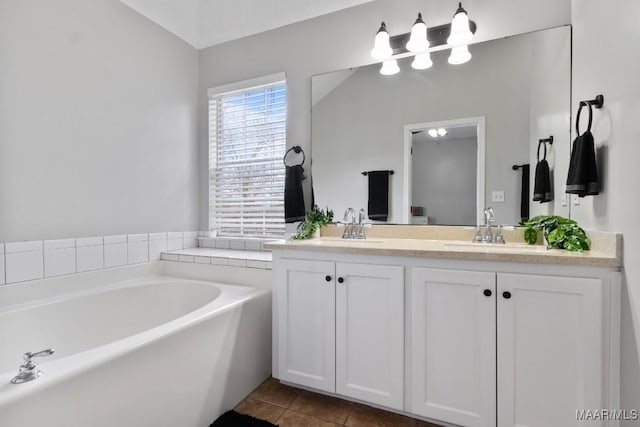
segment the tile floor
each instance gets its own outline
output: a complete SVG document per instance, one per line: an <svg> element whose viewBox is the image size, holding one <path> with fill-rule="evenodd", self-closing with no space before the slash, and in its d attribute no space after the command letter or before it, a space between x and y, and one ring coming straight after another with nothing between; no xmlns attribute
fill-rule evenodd
<svg viewBox="0 0 640 427"><path fill-rule="evenodd" d="M275 379L269 378L234 408L237 412L263 419L283 427L335 427L339 426L358 427L439 427L438 425L336 398L322 395L284 385Z"/></svg>

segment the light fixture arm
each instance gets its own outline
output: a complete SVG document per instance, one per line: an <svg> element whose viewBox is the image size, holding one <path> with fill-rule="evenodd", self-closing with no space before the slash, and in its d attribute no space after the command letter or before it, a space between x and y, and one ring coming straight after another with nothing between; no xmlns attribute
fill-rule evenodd
<svg viewBox="0 0 640 427"><path fill-rule="evenodd" d="M428 28L427 33L427 37L430 43L430 48L445 45L447 44L447 38L449 37L451 30L451 24L447 23L442 25ZM390 45L393 51L393 56L400 54L407 53L406 44L410 37L410 33L406 33L390 37ZM477 27L476 23L470 20L469 23L471 32L475 34Z"/></svg>

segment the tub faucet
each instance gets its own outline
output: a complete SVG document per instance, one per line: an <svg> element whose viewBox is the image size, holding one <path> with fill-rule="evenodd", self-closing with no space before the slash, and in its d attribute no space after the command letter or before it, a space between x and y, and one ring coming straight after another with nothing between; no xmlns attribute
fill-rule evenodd
<svg viewBox="0 0 640 427"><path fill-rule="evenodd" d="M31 381L36 379L43 373L37 368L37 364L30 359L36 357L40 357L49 356L54 353L54 349L46 349L41 351L33 353L32 352L28 352L23 355L24 363L20 366L18 375L15 376L10 382L14 384L19 384Z"/></svg>
<svg viewBox="0 0 640 427"><path fill-rule="evenodd" d="M345 210L343 221L345 222L345 226L342 238L352 238L356 235L355 226L355 211L350 207Z"/></svg>

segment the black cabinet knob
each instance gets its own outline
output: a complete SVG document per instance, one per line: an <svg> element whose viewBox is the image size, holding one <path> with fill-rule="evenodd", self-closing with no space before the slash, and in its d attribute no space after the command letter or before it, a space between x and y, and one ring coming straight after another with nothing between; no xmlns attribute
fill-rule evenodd
<svg viewBox="0 0 640 427"><path fill-rule="evenodd" d="M503 297L506 299L510 299L512 295L511 294L509 291L505 291L504 293L503 291Z"/></svg>
<svg viewBox="0 0 640 427"><path fill-rule="evenodd" d="M485 289L484 292L483 292L486 297L491 297L492 295L492 291L489 289Z"/></svg>
<svg viewBox="0 0 640 427"><path fill-rule="evenodd" d="M325 278L326 281L329 282L333 279L332 278L330 275L327 275Z"/></svg>
<svg viewBox="0 0 640 427"><path fill-rule="evenodd" d="M340 277L338 279L338 283L342 283L344 282L344 278Z"/></svg>

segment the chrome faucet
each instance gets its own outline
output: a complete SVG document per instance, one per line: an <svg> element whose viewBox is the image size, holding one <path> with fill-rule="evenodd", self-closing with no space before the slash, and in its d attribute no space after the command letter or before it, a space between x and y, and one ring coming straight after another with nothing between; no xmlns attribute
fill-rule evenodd
<svg viewBox="0 0 640 427"><path fill-rule="evenodd" d="M358 220L358 229L356 238L361 239L366 239L366 237L364 227L364 222L366 214L364 208L359 209Z"/></svg>
<svg viewBox="0 0 640 427"><path fill-rule="evenodd" d="M28 352L23 355L24 363L19 367L19 372L10 382L14 384L19 384L31 381L36 379L43 373L37 368L37 364L30 359L36 357L40 357L49 356L54 353L54 349L47 349L34 353Z"/></svg>
<svg viewBox="0 0 640 427"><path fill-rule="evenodd" d="M344 221L345 226L342 238L348 239L354 237L356 232L355 229L355 211L350 207L345 210L343 221Z"/></svg>
<svg viewBox="0 0 640 427"><path fill-rule="evenodd" d="M495 224L494 211L492 207L489 207L484 210L485 226L485 232L482 238L482 242L487 243L494 243L494 240L491 227Z"/></svg>

